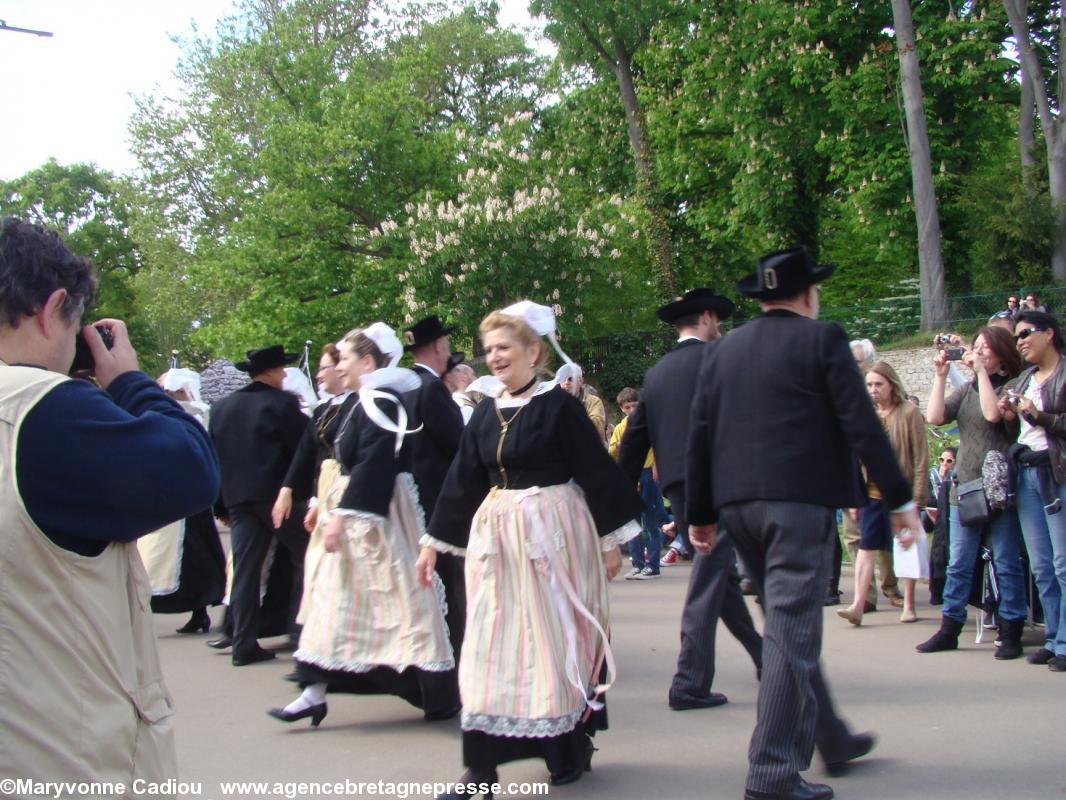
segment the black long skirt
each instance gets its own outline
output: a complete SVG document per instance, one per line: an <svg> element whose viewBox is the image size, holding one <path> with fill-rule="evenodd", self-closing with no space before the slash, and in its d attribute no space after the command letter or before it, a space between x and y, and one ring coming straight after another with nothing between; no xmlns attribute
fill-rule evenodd
<svg viewBox="0 0 1066 800"><path fill-rule="evenodd" d="M178 587L173 593L151 596L151 608L153 612L163 614L186 613L221 603L226 588L225 556L211 510L207 509L186 519L179 575Z"/></svg>

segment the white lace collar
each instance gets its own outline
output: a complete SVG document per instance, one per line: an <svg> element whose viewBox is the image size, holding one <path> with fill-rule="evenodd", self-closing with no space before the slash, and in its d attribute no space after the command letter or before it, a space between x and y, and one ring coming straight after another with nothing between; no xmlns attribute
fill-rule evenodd
<svg viewBox="0 0 1066 800"><path fill-rule="evenodd" d="M555 380L541 382L529 397L504 399L500 397L506 388L502 381L494 376L489 375L480 377L472 382L467 388L466 392L475 392L485 395L494 399L497 406L504 408L513 407L526 404L531 399L554 389L558 385Z"/></svg>

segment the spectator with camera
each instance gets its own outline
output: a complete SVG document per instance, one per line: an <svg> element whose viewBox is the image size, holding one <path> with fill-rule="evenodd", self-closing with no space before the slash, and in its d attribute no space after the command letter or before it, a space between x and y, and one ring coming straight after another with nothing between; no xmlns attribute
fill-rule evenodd
<svg viewBox="0 0 1066 800"><path fill-rule="evenodd" d="M79 320L95 294L96 279L88 261L73 254L56 234L12 217L0 222L0 470L6 477L0 484L0 695L0 775L61 782L163 781L177 775L172 730L173 702L164 684L149 610L151 587L134 542L139 537L210 506L219 486L218 466L205 430L141 370L122 321L107 318L83 329ZM98 385L68 378L79 337L89 346Z"/></svg>
<svg viewBox="0 0 1066 800"><path fill-rule="evenodd" d="M949 491L948 524L949 553L944 589L941 627L931 638L915 647L919 652L926 653L957 649L959 636L967 618L967 607L982 540L987 535L1000 594L999 613L1000 643L993 656L998 660L1014 659L1022 654L1021 638L1026 614L1025 581L1022 568L1022 543L1017 516L1013 509L1003 509L985 521L966 519L965 509L961 508L956 487L981 478L988 451L1006 452L1015 437L1017 426L1004 420L998 404L1001 397L1005 397L1008 383L1022 371L1021 359L1009 334L1000 327L988 326L978 331L960 361L973 371L974 378L945 399L949 363L946 349L939 350L933 361L935 376L927 407L927 420L935 426L957 421L960 438L954 481L943 489Z"/></svg>
<svg viewBox="0 0 1066 800"><path fill-rule="evenodd" d="M1031 365L999 401L998 409L1007 421L1019 419L1018 445L1011 449L1011 459L1017 466L1017 512L1045 617L1045 644L1026 659L1032 664L1047 664L1051 671L1066 672L1066 515L1062 512L1066 497L1066 361L1063 357L1064 342L1059 321L1049 314L1027 310L1018 315L1015 339L1022 358Z"/></svg>

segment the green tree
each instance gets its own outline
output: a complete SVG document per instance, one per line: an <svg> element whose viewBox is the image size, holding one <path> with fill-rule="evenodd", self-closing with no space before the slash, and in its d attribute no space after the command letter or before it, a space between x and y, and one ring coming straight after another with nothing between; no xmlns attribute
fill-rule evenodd
<svg viewBox="0 0 1066 800"><path fill-rule="evenodd" d="M658 177L654 152L648 136L645 112L638 93L639 53L648 43L653 29L670 15L674 5L659 0L600 0L592 3L579 0L531 0L531 12L548 17L546 32L559 46L561 55L571 63L597 69L607 68L615 78L622 102L635 172L637 195L644 208L649 254L656 269L656 293L661 300L675 295L677 284L674 267L675 249L671 233L672 214L665 202Z"/></svg>
<svg viewBox="0 0 1066 800"><path fill-rule="evenodd" d="M62 165L51 158L44 164L11 181L0 181L0 216L14 216L43 225L60 233L74 252L90 259L98 272L98 290L96 303L88 316L120 318L127 322L135 347L152 347L153 343L141 320L132 289L132 281L145 264L143 254L130 234L130 221L133 214L129 201L129 187L110 173L91 164Z"/></svg>
<svg viewBox="0 0 1066 800"><path fill-rule="evenodd" d="M538 102L543 64L515 33L498 28L494 6L469 8L435 20L407 16L380 21L368 4L300 0L282 5L262 0L245 4L242 15L224 22L218 43L195 42L182 72L184 92L178 99L146 98L132 126L145 177L145 191L191 257L186 272L204 299L193 340L214 353L232 354L262 341L329 341L357 322L399 317L404 293L395 266L409 251L409 244L380 236L385 226L402 215L405 204L443 189L459 154L453 128L483 132Z"/></svg>

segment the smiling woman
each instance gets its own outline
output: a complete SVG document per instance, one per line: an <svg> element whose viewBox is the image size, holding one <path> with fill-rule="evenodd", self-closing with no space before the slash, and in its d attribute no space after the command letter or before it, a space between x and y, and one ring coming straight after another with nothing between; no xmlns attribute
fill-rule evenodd
<svg viewBox="0 0 1066 800"><path fill-rule="evenodd" d="M484 389L491 395L475 409L444 484L418 564L423 583L431 578L438 551L466 556L467 623L460 664L464 764L468 769L461 782L495 783L499 764L534 756L545 760L554 786L575 781L589 768L593 750L591 735L607 726L603 695L614 679L614 665L606 633L608 626L607 583L622 567L618 544L640 531L634 520L642 510L641 500L602 445L580 402L551 382L536 382L536 370L547 354L538 332L554 331L554 319L549 308L525 302L491 314L480 323L487 364L498 381Z"/></svg>
<svg viewBox="0 0 1066 800"><path fill-rule="evenodd" d="M1062 356L1063 340L1059 321L1047 313L1026 310L1019 314L1016 327L1016 339L1023 358L1033 366L1020 375L1014 387L1016 394L1001 401L1000 408L1005 418L1013 419L1015 415L1021 420L1016 459L1019 464L1017 483L1018 516L1045 617L1045 645L1027 658L1030 664L1047 664L1051 671L1066 673L1066 521L1061 510L1066 503L1066 437L1063 433L1066 416L1066 360Z"/></svg>

